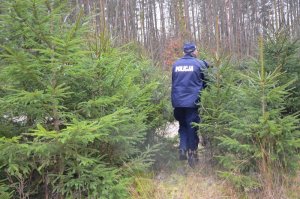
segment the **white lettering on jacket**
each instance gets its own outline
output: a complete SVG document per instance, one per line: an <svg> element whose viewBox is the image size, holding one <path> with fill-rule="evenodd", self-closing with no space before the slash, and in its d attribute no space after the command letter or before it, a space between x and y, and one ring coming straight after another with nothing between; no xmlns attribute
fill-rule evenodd
<svg viewBox="0 0 300 199"><path fill-rule="evenodd" d="M176 66L175 68L175 72L189 72L193 71L193 66Z"/></svg>

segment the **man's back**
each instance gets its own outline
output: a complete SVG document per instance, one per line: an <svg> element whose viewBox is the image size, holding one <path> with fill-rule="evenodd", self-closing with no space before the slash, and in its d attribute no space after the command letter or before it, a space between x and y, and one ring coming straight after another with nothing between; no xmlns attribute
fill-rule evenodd
<svg viewBox="0 0 300 199"><path fill-rule="evenodd" d="M172 103L173 107L197 107L197 103L199 102L199 93L203 87L203 71L206 67L204 62L197 59L192 56L188 54L178 60L173 64L172 71Z"/></svg>

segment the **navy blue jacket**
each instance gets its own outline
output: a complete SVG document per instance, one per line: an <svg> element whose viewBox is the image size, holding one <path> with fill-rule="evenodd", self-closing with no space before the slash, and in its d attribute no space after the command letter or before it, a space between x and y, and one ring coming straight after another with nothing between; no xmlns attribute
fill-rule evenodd
<svg viewBox="0 0 300 199"><path fill-rule="evenodd" d="M207 68L206 62L193 57L192 55L186 54L185 56L179 59L173 64L172 69L172 89L171 93L172 103L173 107L188 107L193 108L197 107L197 103L199 102L199 98L200 92L204 87L204 72Z"/></svg>

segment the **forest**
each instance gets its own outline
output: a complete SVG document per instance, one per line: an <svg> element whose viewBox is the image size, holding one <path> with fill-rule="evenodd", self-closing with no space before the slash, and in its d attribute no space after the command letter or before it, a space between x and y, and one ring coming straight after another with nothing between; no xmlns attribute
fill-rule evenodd
<svg viewBox="0 0 300 199"><path fill-rule="evenodd" d="M157 198L161 199L176 198L265 198L269 199L298 198L300 194L300 120L299 116L300 102L300 0L4 0L0 0L0 199L18 198L22 199L107 198L115 199L132 198ZM199 52L199 59L206 60L210 66L205 73L208 87L200 93L199 115L202 121L194 125L201 137L203 146L199 150L201 159L197 168L189 168L178 160L178 135L170 137L167 132L168 125L175 123L171 101L171 75L173 62L183 56L182 44L186 42L194 42ZM167 180L178 180L178 187ZM200 181L212 179L206 184Z"/></svg>

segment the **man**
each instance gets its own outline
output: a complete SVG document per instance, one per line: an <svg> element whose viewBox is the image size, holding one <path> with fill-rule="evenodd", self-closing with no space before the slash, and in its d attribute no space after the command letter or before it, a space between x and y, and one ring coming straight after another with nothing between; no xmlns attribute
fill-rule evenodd
<svg viewBox="0 0 300 199"><path fill-rule="evenodd" d="M179 135L180 139L179 148L179 159L184 160L188 159L190 165L197 161L197 152L199 140L197 133L197 129L191 124L200 122L198 111L198 107L200 100L200 91L204 88L205 84L204 79L204 70L206 70L208 66L206 62L196 58L198 52L194 43L184 43L183 50L185 55L174 63L172 67L172 91L171 96L172 100L172 104L174 108L174 115L175 119L179 122Z"/></svg>

